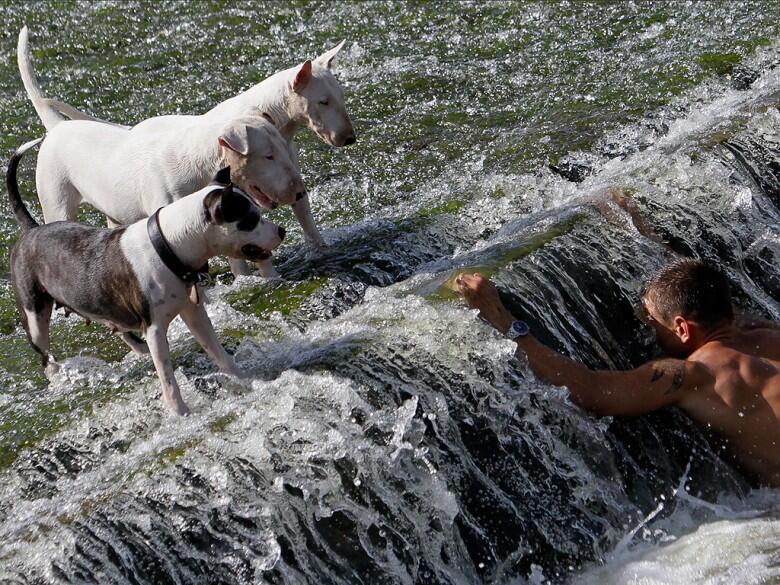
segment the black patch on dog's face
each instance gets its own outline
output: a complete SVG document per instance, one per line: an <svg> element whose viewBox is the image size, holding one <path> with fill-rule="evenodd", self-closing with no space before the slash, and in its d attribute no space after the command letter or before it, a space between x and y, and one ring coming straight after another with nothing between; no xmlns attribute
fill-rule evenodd
<svg viewBox="0 0 780 585"><path fill-rule="evenodd" d="M241 231L249 232L255 229L258 224L261 220L259 212L255 209L250 209L244 216L244 217L239 220L237 224L237 229Z"/></svg>
<svg viewBox="0 0 780 585"><path fill-rule="evenodd" d="M204 205L207 221L212 221L217 224L239 222L238 229L244 231L252 231L261 219L257 209L251 202L247 196L233 190L232 185L223 189L216 189L210 192L204 199Z"/></svg>
<svg viewBox="0 0 780 585"><path fill-rule="evenodd" d="M242 194L234 191L231 187L224 190L220 207L221 209L224 221L229 223L238 221L248 214L251 208L251 204L248 198Z"/></svg>

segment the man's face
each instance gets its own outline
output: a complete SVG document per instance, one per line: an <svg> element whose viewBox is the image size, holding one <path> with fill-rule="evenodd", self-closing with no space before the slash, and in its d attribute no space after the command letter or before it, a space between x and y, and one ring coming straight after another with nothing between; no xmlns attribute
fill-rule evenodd
<svg viewBox="0 0 780 585"><path fill-rule="evenodd" d="M686 358L692 353L692 349L687 344L683 343L673 328L671 323L667 323L662 320L653 306L652 300L647 297L643 299L643 305L645 317L645 322L654 329L657 343L668 356L676 358Z"/></svg>

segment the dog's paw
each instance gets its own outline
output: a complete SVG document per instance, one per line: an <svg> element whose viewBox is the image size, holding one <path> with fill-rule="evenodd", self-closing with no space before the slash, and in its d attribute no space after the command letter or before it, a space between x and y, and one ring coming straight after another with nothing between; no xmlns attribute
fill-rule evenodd
<svg viewBox="0 0 780 585"><path fill-rule="evenodd" d="M60 365L53 360L53 358L49 358L48 364L45 366L44 372L48 380L51 381L53 377L59 373L60 369Z"/></svg>
<svg viewBox="0 0 780 585"><path fill-rule="evenodd" d="M321 238L315 239L307 240L308 243L313 250L318 251L324 250L329 247L326 241L320 237Z"/></svg>
<svg viewBox="0 0 780 585"><path fill-rule="evenodd" d="M234 372L231 372L231 376L232 375L241 380L244 380L252 378L252 374L250 372L242 370L237 367Z"/></svg>
<svg viewBox="0 0 780 585"><path fill-rule="evenodd" d="M232 358L232 354L229 360L223 362L217 365L220 371L223 373L240 379L248 377L248 374L241 370Z"/></svg>
<svg viewBox="0 0 780 585"><path fill-rule="evenodd" d="M183 401L179 401L169 405L170 410L175 414L179 416L186 416L190 414L190 410L187 406Z"/></svg>
<svg viewBox="0 0 780 585"><path fill-rule="evenodd" d="M189 415L190 411L177 389L168 394L163 389L163 402L172 413L181 416Z"/></svg>

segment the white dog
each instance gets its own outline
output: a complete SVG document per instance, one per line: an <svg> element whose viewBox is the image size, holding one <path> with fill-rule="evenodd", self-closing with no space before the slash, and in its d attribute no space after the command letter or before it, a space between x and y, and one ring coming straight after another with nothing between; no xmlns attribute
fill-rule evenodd
<svg viewBox="0 0 780 585"><path fill-rule="evenodd" d="M16 176L17 166L23 154L39 141L23 145L10 160L7 175L10 205L24 233L11 252L11 279L21 319L31 345L40 355L48 373L57 369L49 353L49 321L55 303L90 320L106 324L137 353L150 352L163 389L163 398L167 406L177 414L187 413L171 364L167 334L170 323L178 314L220 370L235 375L241 374L233 359L220 344L205 309L198 299L196 279L205 262L216 254L253 260L267 260L285 236L283 228L262 219L258 208L247 195L230 184L229 169L221 170L210 185L155 212L148 218L123 227L107 229L60 221L39 226L26 209L19 194ZM146 342L134 334L135 330L145 333Z"/></svg>
<svg viewBox="0 0 780 585"><path fill-rule="evenodd" d="M315 59L277 73L246 91L221 103L201 116L173 115L150 118L133 127L130 133L140 136L168 132L188 130L194 139L204 139L209 135L203 130L243 115L249 108L256 108L268 115L288 143L290 156L297 168L297 151L292 140L299 126L308 126L326 143L338 147L354 143L356 139L354 130L346 109L342 90L331 70L334 59L343 46L343 42ZM20 71L26 90L47 130L64 117L103 123L109 126L119 126L87 115L62 102L45 98L36 82L29 53L27 27L20 32L17 54ZM323 240L312 218L308 197L305 195L292 204L295 215L302 227L306 238L317 246L323 245ZM259 266L263 275L273 274L273 268L268 264ZM42 193L40 182L37 189Z"/></svg>

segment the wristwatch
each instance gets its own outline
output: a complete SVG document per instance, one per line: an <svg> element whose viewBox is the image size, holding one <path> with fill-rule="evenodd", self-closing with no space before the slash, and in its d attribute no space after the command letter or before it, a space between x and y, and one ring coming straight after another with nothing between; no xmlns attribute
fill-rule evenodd
<svg viewBox="0 0 780 585"><path fill-rule="evenodd" d="M528 335L530 331L529 325L525 321L520 320L513 321L505 335L506 339L514 340L520 337Z"/></svg>

